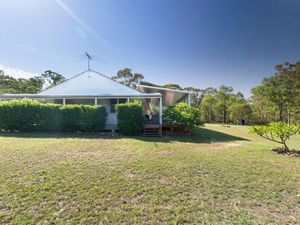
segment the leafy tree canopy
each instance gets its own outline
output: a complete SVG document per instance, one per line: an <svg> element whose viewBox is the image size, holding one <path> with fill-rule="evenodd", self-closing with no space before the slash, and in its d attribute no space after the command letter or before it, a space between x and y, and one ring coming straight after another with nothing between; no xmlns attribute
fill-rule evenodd
<svg viewBox="0 0 300 225"><path fill-rule="evenodd" d="M300 62L296 62L295 64L287 63L276 65L276 71L274 75L263 79L262 84L256 87L251 90L252 95L251 100L254 113L258 120L265 120L266 122L273 121L279 121L291 123L295 123L300 121L298 117L300 113Z"/></svg>
<svg viewBox="0 0 300 225"><path fill-rule="evenodd" d="M58 83L62 83L65 79L65 77L60 74L56 72L54 72L50 70L46 70L43 74L42 72L42 77L44 78L46 83L49 83L50 86L54 86L60 84Z"/></svg>
<svg viewBox="0 0 300 225"><path fill-rule="evenodd" d="M287 142L290 138L292 136L300 133L300 126L294 125L290 125L286 123L278 122L274 122L268 125L258 126L251 127L253 128L249 132L254 133L260 136L265 139L278 143L283 145L285 150L288 151L289 149Z"/></svg>
<svg viewBox="0 0 300 225"><path fill-rule="evenodd" d="M0 70L0 93L23 93L34 94L40 92L46 85L46 87L50 85L56 85L64 80L65 78L61 75L52 71L48 70L40 76L35 76L31 78L27 79L23 78L19 78L17 79L4 73L4 72Z"/></svg>
<svg viewBox="0 0 300 225"><path fill-rule="evenodd" d="M116 76L114 76L111 78L129 87L135 88L137 84L139 84L144 78L144 76L140 73L133 73L131 69L130 68L126 68L122 70L120 70L118 71Z"/></svg>

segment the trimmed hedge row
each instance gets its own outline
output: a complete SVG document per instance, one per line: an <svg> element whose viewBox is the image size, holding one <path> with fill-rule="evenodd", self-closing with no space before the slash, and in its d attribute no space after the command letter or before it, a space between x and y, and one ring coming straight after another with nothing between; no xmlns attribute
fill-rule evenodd
<svg viewBox="0 0 300 225"><path fill-rule="evenodd" d="M118 125L119 131L121 134L128 135L138 135L142 131L144 124L144 119L142 111L142 106L140 102L136 101L135 102L127 103L123 103L116 105L117 113Z"/></svg>
<svg viewBox="0 0 300 225"><path fill-rule="evenodd" d="M84 131L100 131L104 129L107 115L106 110L104 106L92 106L86 105L82 106L78 105L68 105L48 104L44 104L36 101L25 99L20 100L16 100L1 102L0 105L0 128L7 130L34 131L75 131L79 130Z"/></svg>
<svg viewBox="0 0 300 225"><path fill-rule="evenodd" d="M65 105L61 107L60 108L60 109L62 113L63 121L62 119L62 124L63 130L70 131L82 130L83 131L100 131L104 130L105 126L106 118L107 115L106 110L104 106L100 106L82 105L84 106L76 105Z"/></svg>

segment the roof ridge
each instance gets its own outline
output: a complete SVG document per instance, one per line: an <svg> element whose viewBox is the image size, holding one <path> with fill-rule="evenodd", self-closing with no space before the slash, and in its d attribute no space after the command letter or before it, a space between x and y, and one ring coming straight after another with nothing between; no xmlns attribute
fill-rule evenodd
<svg viewBox="0 0 300 225"><path fill-rule="evenodd" d="M136 91L140 93L144 93L136 89L129 86L123 84L105 75L93 70L89 70L97 74L113 81L119 84L131 89Z"/></svg>

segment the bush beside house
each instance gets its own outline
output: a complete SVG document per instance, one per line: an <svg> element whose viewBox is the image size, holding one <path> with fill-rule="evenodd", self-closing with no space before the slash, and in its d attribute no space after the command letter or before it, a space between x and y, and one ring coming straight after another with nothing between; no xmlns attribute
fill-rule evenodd
<svg viewBox="0 0 300 225"><path fill-rule="evenodd" d="M20 100L15 100L3 102L0 103L0 128L6 130L35 131L58 131L62 130L67 131L74 131L78 130L87 131L100 131L104 129L106 120L106 110L104 106L90 106L70 105L44 104L36 101L25 99Z"/></svg>
<svg viewBox="0 0 300 225"><path fill-rule="evenodd" d="M122 134L127 135L138 135L142 131L144 124L144 119L142 111L142 107L141 103L136 101L136 102L118 104L116 107L117 107L117 115L119 132Z"/></svg>
<svg viewBox="0 0 300 225"><path fill-rule="evenodd" d="M203 123L201 120L200 114L199 110L195 108L190 106L187 103L181 102L167 108L164 112L164 121L163 119L164 124L169 125L176 127L182 126L191 129L198 126L203 125Z"/></svg>

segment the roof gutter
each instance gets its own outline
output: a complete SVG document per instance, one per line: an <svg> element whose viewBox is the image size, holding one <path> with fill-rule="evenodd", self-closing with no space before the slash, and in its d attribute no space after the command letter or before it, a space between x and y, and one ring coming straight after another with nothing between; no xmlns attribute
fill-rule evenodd
<svg viewBox="0 0 300 225"><path fill-rule="evenodd" d="M143 93L145 94L135 95L53 95L33 94L4 94L0 95L0 99L9 99L28 98L43 99L45 98L50 99L65 98L76 99L97 98L143 98L158 98L163 96L159 93Z"/></svg>

